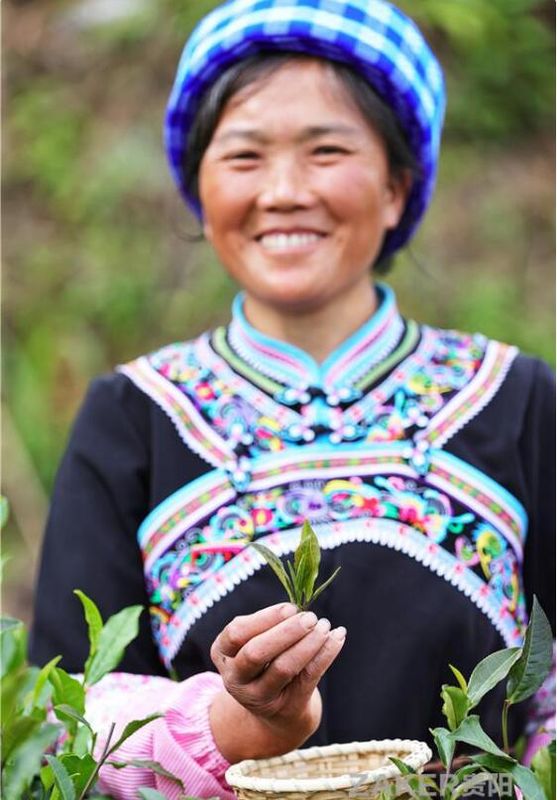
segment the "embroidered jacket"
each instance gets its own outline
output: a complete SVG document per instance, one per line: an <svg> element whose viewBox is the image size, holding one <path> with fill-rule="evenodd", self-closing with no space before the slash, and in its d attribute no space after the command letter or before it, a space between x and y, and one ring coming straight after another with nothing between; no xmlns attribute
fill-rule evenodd
<svg viewBox="0 0 557 800"><path fill-rule="evenodd" d="M301 350L261 335L250 326L242 313L242 295L235 299L232 323L192 341L173 344L119 368L117 373L94 382L77 422L58 478L45 540L31 653L39 664L61 651L68 669L81 669L86 643L78 602L70 599L71 588L80 587L98 601L105 615L137 601L149 606L138 641L130 647L122 666L130 672L163 676L171 665L182 679L213 670L208 649L229 619L281 600L281 587L249 543L259 540L282 556L295 550L303 520L309 518L321 541L323 576L342 566L341 574L317 603L316 612L349 629L345 648L320 685L324 701L323 722L310 744L392 737L429 738L428 728L441 724L439 688L450 679L449 662L468 675L477 661L493 650L521 644L533 593L554 618L554 407L551 372L544 364L483 336L434 329L401 318L391 289L379 285L377 313L321 365ZM488 732L498 732L502 686L487 697L480 709ZM518 707L511 724L515 736L525 729L527 707ZM536 705L529 731L552 714Z"/></svg>

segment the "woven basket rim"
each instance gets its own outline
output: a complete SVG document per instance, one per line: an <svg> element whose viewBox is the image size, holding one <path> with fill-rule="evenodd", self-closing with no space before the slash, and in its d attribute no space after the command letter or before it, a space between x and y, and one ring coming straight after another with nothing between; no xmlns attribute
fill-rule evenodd
<svg viewBox="0 0 557 800"><path fill-rule="evenodd" d="M268 767L287 764L301 760L307 761L355 752L363 754L370 753L403 752L402 760L414 769L420 769L431 759L432 752L426 743L418 740L387 739L320 746L296 750L281 756L257 760L245 760L232 766L226 771L225 778L232 787L263 792L307 792L350 788L356 785L361 786L400 776L400 770L393 764L362 772L341 775L329 778L275 778L255 777L245 774L256 764L260 767Z"/></svg>

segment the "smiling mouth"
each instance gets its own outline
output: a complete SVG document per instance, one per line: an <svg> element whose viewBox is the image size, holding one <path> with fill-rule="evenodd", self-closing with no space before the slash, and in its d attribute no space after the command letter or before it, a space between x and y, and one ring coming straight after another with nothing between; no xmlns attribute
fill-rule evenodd
<svg viewBox="0 0 557 800"><path fill-rule="evenodd" d="M310 247L320 241L324 238L324 234L312 232L298 232L286 233L268 233L258 237L258 241L264 249L270 252L282 252Z"/></svg>

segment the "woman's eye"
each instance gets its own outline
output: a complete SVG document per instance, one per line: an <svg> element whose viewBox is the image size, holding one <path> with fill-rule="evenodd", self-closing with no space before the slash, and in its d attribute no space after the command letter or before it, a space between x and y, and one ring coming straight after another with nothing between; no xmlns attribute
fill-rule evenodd
<svg viewBox="0 0 557 800"><path fill-rule="evenodd" d="M257 160L259 158L259 154L254 151L237 151L239 152L232 153L226 156L226 160L234 162L248 162Z"/></svg>
<svg viewBox="0 0 557 800"><path fill-rule="evenodd" d="M347 154L347 150L339 145L320 145L314 149L314 154L318 156L322 156L339 155Z"/></svg>

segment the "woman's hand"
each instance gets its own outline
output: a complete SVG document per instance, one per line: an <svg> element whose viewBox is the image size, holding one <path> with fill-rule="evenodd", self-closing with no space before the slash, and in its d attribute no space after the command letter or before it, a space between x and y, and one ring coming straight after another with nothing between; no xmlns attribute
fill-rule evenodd
<svg viewBox="0 0 557 800"><path fill-rule="evenodd" d="M221 676L226 690L216 696L209 713L215 742L226 759L232 763L247 758L258 758L285 753L301 745L319 726L322 708L317 683L339 653L345 640L346 631L343 627L330 632L330 623L325 619L318 620L313 612L299 613L294 605L285 603L265 608L253 614L235 617L219 635L211 647L211 657Z"/></svg>

